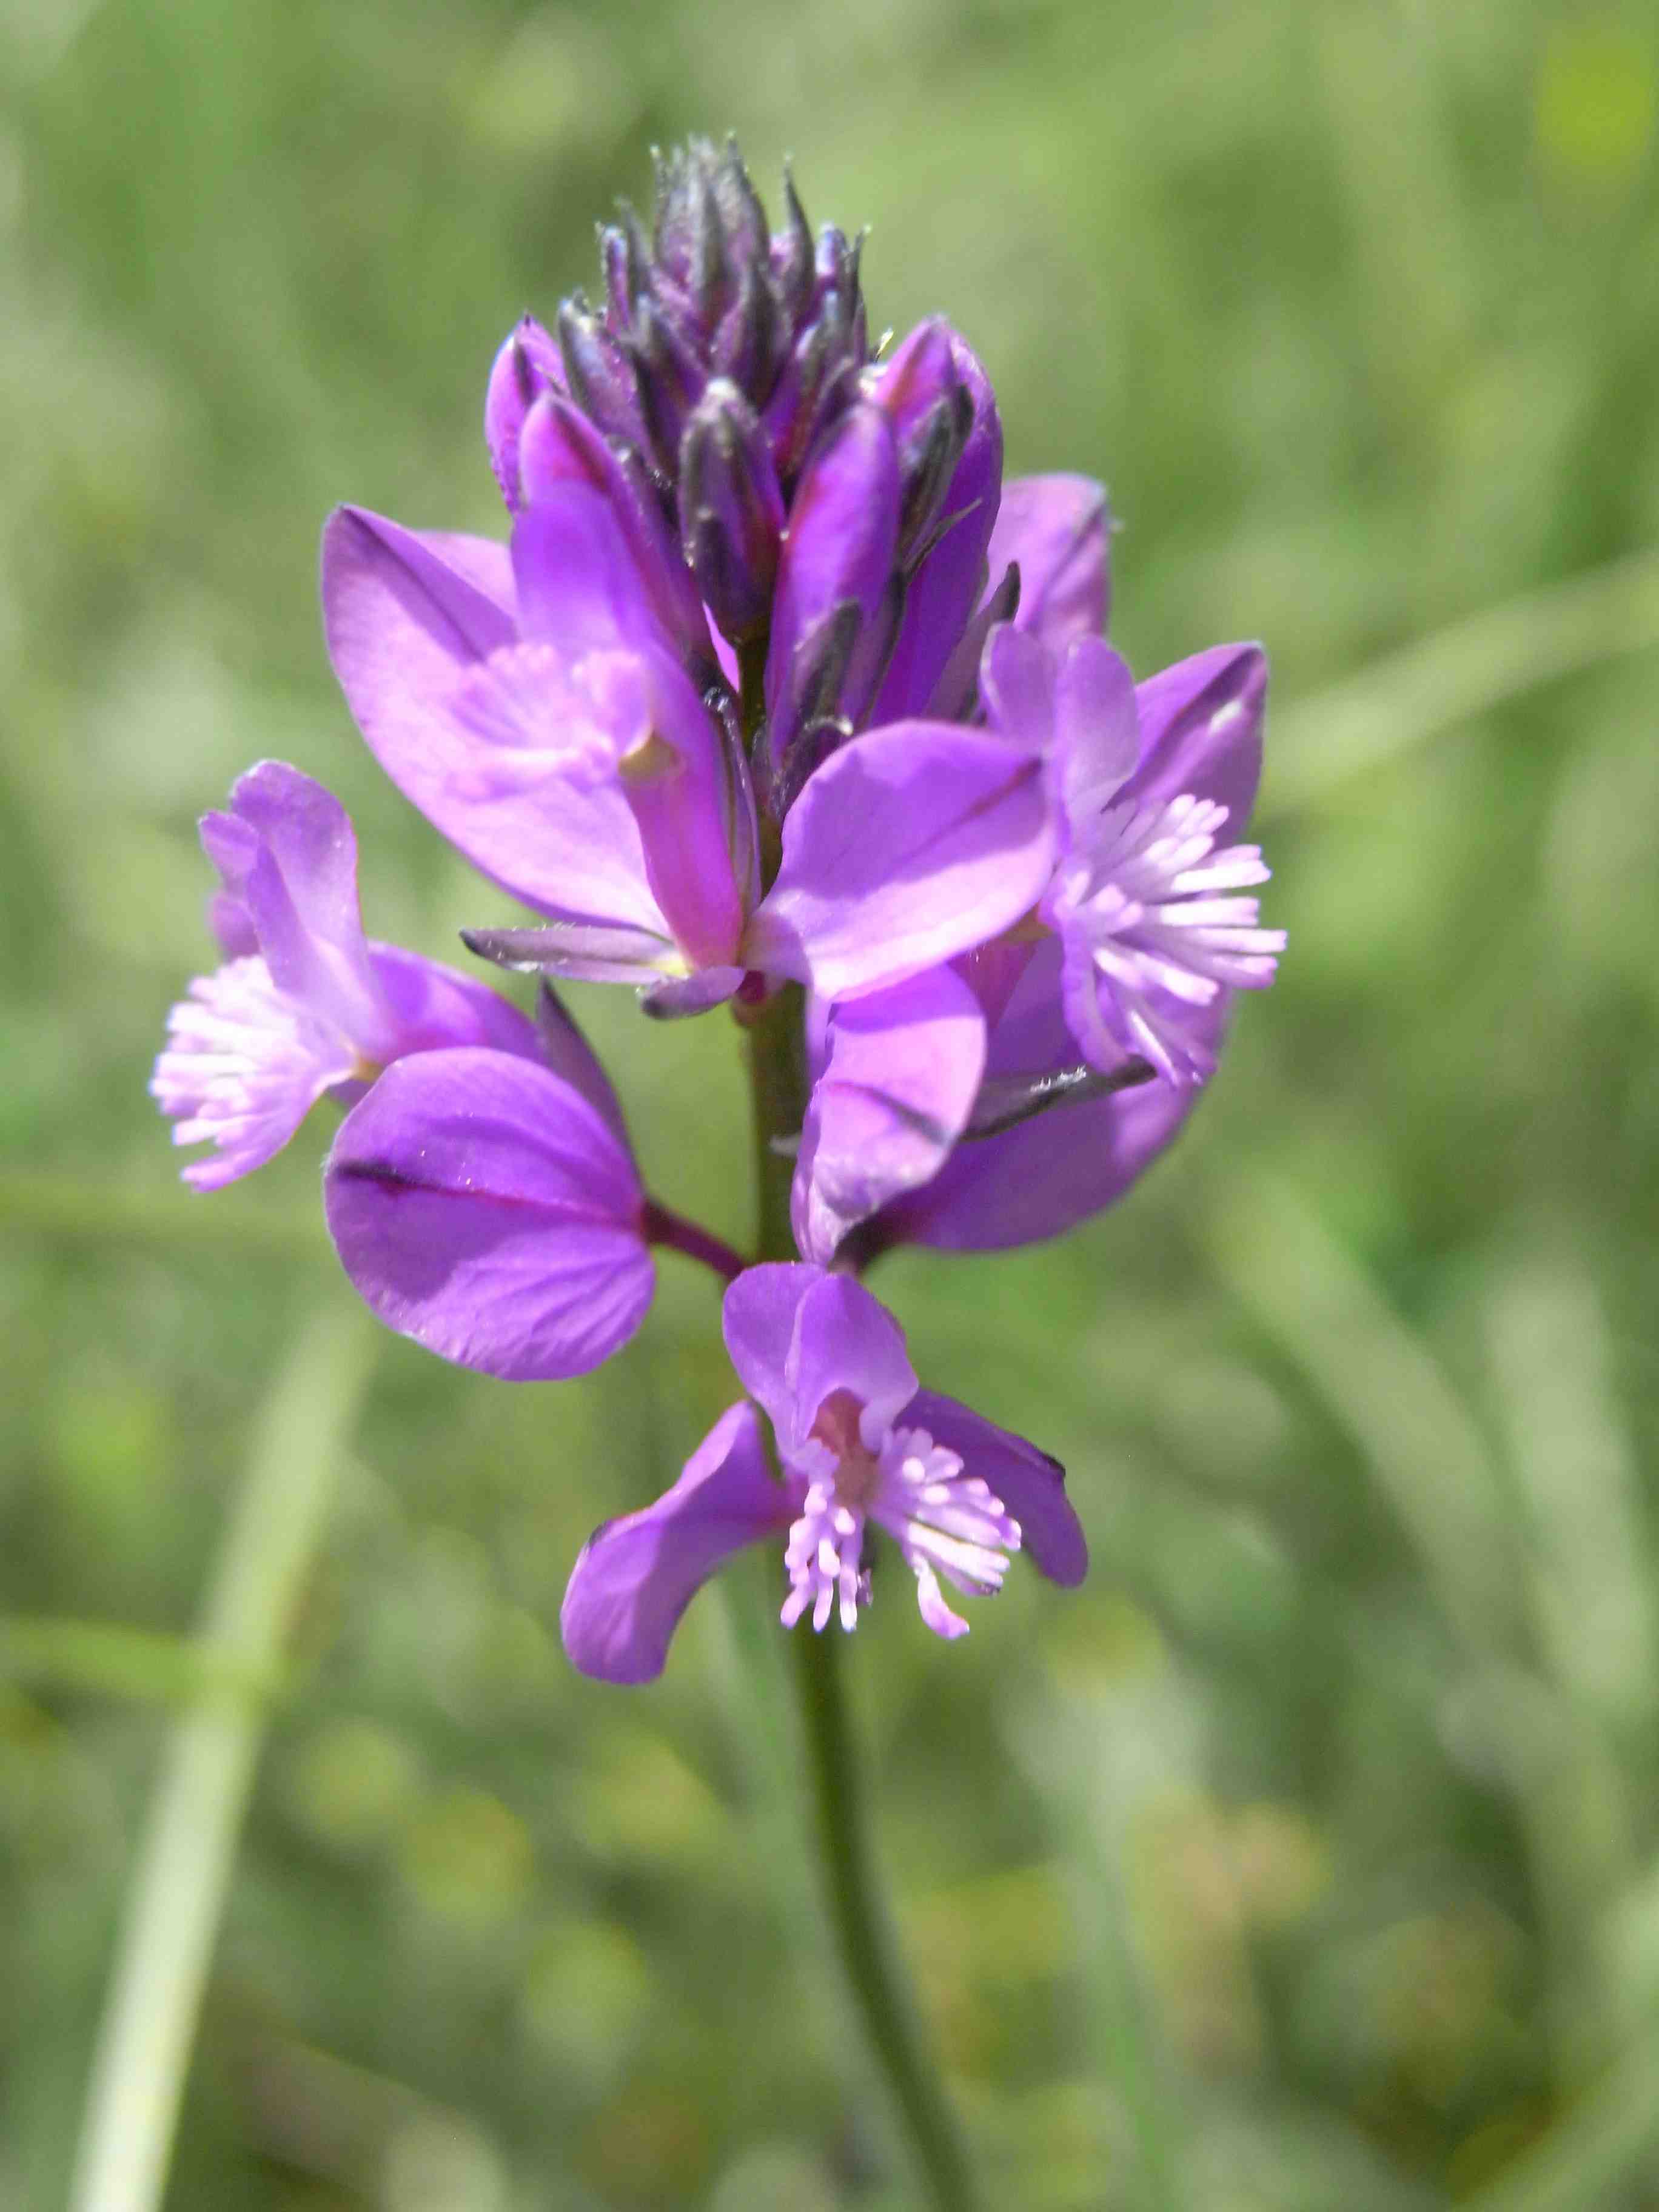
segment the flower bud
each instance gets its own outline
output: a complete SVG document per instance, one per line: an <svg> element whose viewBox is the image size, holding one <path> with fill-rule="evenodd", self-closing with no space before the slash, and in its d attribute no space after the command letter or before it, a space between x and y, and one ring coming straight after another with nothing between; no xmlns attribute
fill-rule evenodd
<svg viewBox="0 0 1659 2212"><path fill-rule="evenodd" d="M891 635L885 616L895 580L898 501L897 465L890 422L881 409L866 403L849 409L817 446L794 497L779 570L765 681L774 759L778 764L807 720L857 711L845 698L855 665L868 694L868 659Z"/></svg>
<svg viewBox="0 0 1659 2212"><path fill-rule="evenodd" d="M718 150L709 140L695 138L656 160L655 261L660 274L689 302L706 331L736 297L744 268L766 258L769 244L767 217L733 142Z"/></svg>
<svg viewBox="0 0 1659 2212"><path fill-rule="evenodd" d="M630 336L621 343L632 364L652 458L665 483L672 485L678 477L680 442L686 423L702 393L707 372L666 309L647 296L639 303Z"/></svg>
<svg viewBox="0 0 1659 2212"><path fill-rule="evenodd" d="M605 434L643 449L647 442L635 369L624 348L580 294L561 304L557 318L557 331L568 388L573 399Z"/></svg>
<svg viewBox="0 0 1659 2212"><path fill-rule="evenodd" d="M768 443L758 419L735 384L719 379L711 383L687 426L680 448L679 506L684 552L704 602L726 636L738 644L760 634L767 624L784 520L783 502Z"/></svg>
<svg viewBox="0 0 1659 2212"><path fill-rule="evenodd" d="M565 379L557 344L539 323L526 314L515 327L497 354L487 391L484 416L485 438L494 471L510 513L516 513L520 503L519 450L525 419L537 398L546 391L563 392Z"/></svg>
<svg viewBox="0 0 1659 2212"><path fill-rule="evenodd" d="M923 556L941 520L945 495L974 423L974 398L957 371L950 326L936 319L922 324L904 340L876 382L872 395L892 422L898 447L900 481L899 559L907 570Z"/></svg>
<svg viewBox="0 0 1659 2212"><path fill-rule="evenodd" d="M637 573L637 582L680 659L702 678L709 659L708 640L697 592L680 558L645 467L631 451L611 445L574 404L550 393L532 408L523 426L519 442L515 507L532 507L556 496L561 483L582 483L603 495L619 524Z"/></svg>

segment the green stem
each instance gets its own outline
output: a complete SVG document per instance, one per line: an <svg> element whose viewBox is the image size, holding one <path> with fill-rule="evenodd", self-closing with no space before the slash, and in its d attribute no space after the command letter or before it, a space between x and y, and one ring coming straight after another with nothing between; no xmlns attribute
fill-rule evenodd
<svg viewBox="0 0 1659 2212"><path fill-rule="evenodd" d="M803 1752L808 1769L813 1826L832 1927L851 1992L921 2180L939 2212L973 2212L980 2198L961 2136L910 1994L870 1847L867 1807L841 1680L839 1640L801 1628L790 1638ZM792 1160L774 1147L773 1139L799 1134L806 1103L799 990L791 986L756 1012L748 1024L758 1198L757 1257L793 1261L797 1256L788 1219Z"/></svg>

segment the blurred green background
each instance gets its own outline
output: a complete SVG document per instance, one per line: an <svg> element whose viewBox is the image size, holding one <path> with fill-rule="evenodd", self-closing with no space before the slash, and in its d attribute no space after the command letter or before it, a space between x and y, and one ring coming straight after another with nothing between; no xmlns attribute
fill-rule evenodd
<svg viewBox="0 0 1659 2212"><path fill-rule="evenodd" d="M565 1573L606 1514L643 1501L675 1470L730 1389L708 1281L671 1256L636 1343L579 1386L511 1389L447 1368L375 1330L344 1289L320 1227L313 1128L253 1184L186 1194L143 1088L167 1006L209 956L193 819L255 757L276 754L329 783L352 809L370 931L446 956L460 923L503 917L377 775L325 665L314 601L315 547L329 506L355 498L417 524L497 530L478 430L495 346L524 310L592 280L592 223L688 130L736 131L775 196L787 150L813 218L871 224L866 288L876 326L944 310L981 350L1000 388L1012 471L1068 467L1103 477L1122 525L1114 631L1143 671L1223 636L1261 635L1275 661L1263 832L1283 979L1244 1010L1217 1091L1187 1141L1119 1211L1062 1243L1000 1260L904 1259L883 1270L920 1370L1066 1460L1096 1567L1080 1594L1018 1574L947 1650L894 1589L847 1655L880 1805L880 1840L928 2008L998 2204L1032 2212L1632 2212L1659 2204L1659 20L1650 4L852 0L811 14L752 1L0 0L0 2205L64 2203L147 1806L172 1757L182 1809L159 1879L188 1909L238 1759L258 1754L202 2001L171 2212L828 2212L905 2203L802 1887L775 1657L732 1594L699 1601L665 1680L607 1692L568 1670L556 1640ZM641 1024L622 994L580 999L671 1200L744 1235L743 1095L723 1018ZM251 1683L192 1635L216 1588L222 1611L297 1594L276 1675ZM218 1701L178 1769L173 1733L192 1701Z"/></svg>

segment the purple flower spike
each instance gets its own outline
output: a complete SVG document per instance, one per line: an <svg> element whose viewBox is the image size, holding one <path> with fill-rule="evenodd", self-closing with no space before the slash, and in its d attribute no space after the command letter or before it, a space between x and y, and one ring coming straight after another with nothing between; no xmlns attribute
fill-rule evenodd
<svg viewBox="0 0 1659 2212"><path fill-rule="evenodd" d="M855 245L827 226L815 241L793 186L787 186L787 227L775 237L736 147L696 139L657 160L655 204L649 231L629 207L599 237L605 299L595 307L580 293L563 302L556 317L568 392L605 435L643 454L670 509L685 465L683 441L711 380L734 385L763 424L774 469L787 495L812 445L854 397L868 349Z"/></svg>
<svg viewBox="0 0 1659 2212"><path fill-rule="evenodd" d="M215 1153L185 1168L182 1179L197 1190L218 1188L262 1165L287 1143L319 1097L331 1091L348 1104L385 1065L406 1054L456 1044L488 1044L507 1054L537 1054L537 1033L519 1012L472 979L404 951L365 940L358 909L356 838L344 809L319 784L283 763L263 762L237 782L228 811L210 813L200 825L204 846L224 884L214 904L215 931L233 957L210 975L198 978L168 1018L168 1036L149 1086L162 1111L175 1121L175 1143L212 1142Z"/></svg>
<svg viewBox="0 0 1659 2212"><path fill-rule="evenodd" d="M1082 1581L1087 1551L1057 1462L951 1399L918 1391L898 1324L861 1285L811 1266L766 1265L749 1270L726 1293L726 1343L739 1376L774 1425L782 1485L767 1483L757 1422L746 1406L730 1409L663 1498L599 1530L576 1564L561 1616L567 1650L581 1671L619 1683L649 1680L661 1670L672 1631L695 1591L728 1553L788 1530L784 1561L790 1587L781 1616L788 1626L808 1615L819 1631L835 1616L850 1631L872 1592L865 1546L872 1524L890 1538L915 1577L921 1616L936 1634L952 1640L968 1629L945 1598L945 1584L973 1596L1000 1590L1012 1553L1026 1547L1041 1571L1066 1586Z"/></svg>
<svg viewBox="0 0 1659 2212"><path fill-rule="evenodd" d="M343 1123L324 1171L326 1219L347 1274L381 1320L444 1358L510 1381L562 1379L586 1372L609 1357L633 1335L650 1304L655 1276L642 1225L644 1199L630 1154L611 1121L578 1090L547 1068L497 1052L473 1049L426 1053L389 1069Z"/></svg>

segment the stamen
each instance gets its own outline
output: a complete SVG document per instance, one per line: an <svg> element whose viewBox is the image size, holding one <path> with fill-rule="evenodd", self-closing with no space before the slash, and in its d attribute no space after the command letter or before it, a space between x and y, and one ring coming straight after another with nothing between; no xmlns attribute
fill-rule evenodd
<svg viewBox="0 0 1659 2212"><path fill-rule="evenodd" d="M276 986L263 958L251 955L228 963L210 975L197 978L168 1017L167 1040L157 1060L149 1087L162 1112L175 1121L174 1143L212 1142L215 1153L184 1170L184 1180L196 1189L216 1188L266 1161L289 1139L315 1101L334 1085L362 1079L366 1065L356 1047L331 1025Z"/></svg>
<svg viewBox="0 0 1659 2212"><path fill-rule="evenodd" d="M1095 1011L1117 1047L1145 1055L1168 1081L1178 1085L1202 1080L1212 1070L1212 1055L1182 1018L1184 1009L1202 1010L1224 988L1260 988L1273 981L1285 933L1260 927L1255 897L1230 895L1270 879L1256 846L1215 848L1229 811L1216 802L1185 793L1171 801L1111 805L1101 814L1087 848L1077 852L1057 886L1054 911L1063 933L1081 942L1093 964Z"/></svg>

